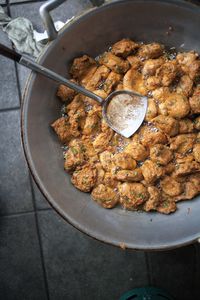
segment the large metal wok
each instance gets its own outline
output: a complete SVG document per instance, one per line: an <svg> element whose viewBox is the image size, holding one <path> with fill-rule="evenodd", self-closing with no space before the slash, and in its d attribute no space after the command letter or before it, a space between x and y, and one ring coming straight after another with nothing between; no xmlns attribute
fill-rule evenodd
<svg viewBox="0 0 200 300"><path fill-rule="evenodd" d="M144 213L124 211L120 208L115 208L111 210L105 210L92 201L89 194L83 193L74 188L70 182L70 178L63 169L63 159L61 146L50 127L51 122L59 117L61 105L55 96L57 84L39 75L31 74L25 89L22 113L22 135L25 153L29 167L37 184L47 199L59 214L78 229L99 240L118 246L123 245L128 248L148 250L167 249L176 247L196 241L200 236L200 196L193 200L180 203L176 213L169 215L162 215L158 213ZM160 1L134 0L116 1L90 11L71 22L57 35L48 11L63 1L56 0L46 4L42 11L43 20L47 27L51 40L39 59L40 63L65 77L73 58L86 53L94 57L105 50L113 43L124 37L129 37L135 40L148 42L157 41L171 47L175 46L180 51L194 49L200 52L200 8L195 5L180 1Z"/></svg>

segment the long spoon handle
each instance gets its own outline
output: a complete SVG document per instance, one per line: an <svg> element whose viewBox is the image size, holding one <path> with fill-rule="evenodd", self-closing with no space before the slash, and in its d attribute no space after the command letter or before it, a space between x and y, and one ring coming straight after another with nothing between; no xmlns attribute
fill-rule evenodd
<svg viewBox="0 0 200 300"><path fill-rule="evenodd" d="M22 65L23 65L32 70L38 73L55 81L61 83L78 92L88 97L93 99L99 103L102 104L103 100L102 98L92 92L73 82L63 77L49 69L44 67L30 59L24 56L0 43L0 55L2 55L17 62Z"/></svg>

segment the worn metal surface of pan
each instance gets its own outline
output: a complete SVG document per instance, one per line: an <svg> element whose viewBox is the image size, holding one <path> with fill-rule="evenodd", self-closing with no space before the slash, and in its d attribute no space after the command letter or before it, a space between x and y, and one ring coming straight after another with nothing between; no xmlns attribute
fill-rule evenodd
<svg viewBox="0 0 200 300"><path fill-rule="evenodd" d="M170 215L164 215L157 213L144 213L125 211L118 207L111 210L105 210L92 201L89 194L83 193L74 188L70 181L70 178L63 169L63 160L61 148L56 136L50 127L51 122L60 116L61 105L55 96L57 85L51 81L39 75L31 74L25 90L22 114L22 135L25 153L31 171L39 187L50 203L64 218L78 229L99 240L118 246L122 244L129 248L148 250L169 249L190 243L197 240L200 236L200 196L191 201L179 203L177 212ZM174 46L179 50L200 50L199 30L200 26L200 10L197 6L179 1L136 1L127 0L114 2L89 12L76 19L72 23L68 24L48 46L39 59L40 63L65 77L73 58L86 53L94 57L107 49L110 45L124 37L129 37L135 40L147 42L158 41L170 47ZM166 34L169 27L173 29L170 33Z"/></svg>

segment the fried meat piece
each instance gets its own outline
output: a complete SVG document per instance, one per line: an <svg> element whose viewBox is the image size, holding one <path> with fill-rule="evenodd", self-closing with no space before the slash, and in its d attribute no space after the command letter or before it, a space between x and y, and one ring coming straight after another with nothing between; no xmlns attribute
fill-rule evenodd
<svg viewBox="0 0 200 300"><path fill-rule="evenodd" d="M113 71L117 73L122 74L126 73L130 66L128 62L129 61L124 60L121 58L115 55L110 52L105 52L99 59L99 63L106 66L108 68Z"/></svg>
<svg viewBox="0 0 200 300"><path fill-rule="evenodd" d="M97 171L94 165L87 164L74 171L74 172L71 178L71 180L74 186L78 189L84 192L90 192L93 187L94 187L96 180L97 175Z"/></svg>
<svg viewBox="0 0 200 300"><path fill-rule="evenodd" d="M105 208L112 208L118 204L119 198L118 194L110 187L103 184L101 184L94 188L91 194L93 200Z"/></svg>
<svg viewBox="0 0 200 300"><path fill-rule="evenodd" d="M122 206L126 209L131 209L129 210L136 209L148 200L149 196L149 194L146 187L143 184L139 183L130 183L124 182L126 183L123 183L119 186L120 202Z"/></svg>
<svg viewBox="0 0 200 300"><path fill-rule="evenodd" d="M122 39L113 45L111 51L114 55L119 56L123 56L121 57L125 58L129 55L135 50L139 48L139 44L129 39Z"/></svg>

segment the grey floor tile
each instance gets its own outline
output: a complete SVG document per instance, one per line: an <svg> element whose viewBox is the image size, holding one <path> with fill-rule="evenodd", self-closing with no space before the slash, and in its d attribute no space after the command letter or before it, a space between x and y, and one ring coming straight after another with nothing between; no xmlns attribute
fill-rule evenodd
<svg viewBox="0 0 200 300"><path fill-rule="evenodd" d="M72 300L79 300L77 299L88 300L92 299L99 300L118 299L121 294L129 289L147 284L147 274L144 253L119 249L99 242L92 239L75 229L61 218L57 213L53 211L42 211L38 212L39 222L44 255L51 300L63 299Z"/></svg>
<svg viewBox="0 0 200 300"><path fill-rule="evenodd" d="M4 217L0 218L0 267L0 298L3 300L46 300L46 294L44 284L43 273L41 265L41 261L40 252L36 230L34 214L27 214L25 215Z"/></svg>
<svg viewBox="0 0 200 300"><path fill-rule="evenodd" d="M14 62L2 56L0 56L0 71L1 69L0 76L1 89L0 98L0 109L10 108L19 106L19 97L17 83L16 73L15 66ZM7 37L5 33L0 29L0 42L5 45L11 48L11 44Z"/></svg>
<svg viewBox="0 0 200 300"><path fill-rule="evenodd" d="M176 300L181 300L198 299L197 295L200 295L200 289L199 280L197 284L196 277L196 254L194 245L170 251L163 252L149 253L148 255L150 262L150 271L153 285L164 288L174 296Z"/></svg>
<svg viewBox="0 0 200 300"><path fill-rule="evenodd" d="M32 199L28 169L25 161L21 143L20 130L20 110L13 110L15 111L3 112L0 113L0 137L1 135L0 151L1 154L0 159L0 214L5 214L29 211L33 210Z"/></svg>
<svg viewBox="0 0 200 300"><path fill-rule="evenodd" d="M197 243L195 244L196 254L197 261L196 266L196 285L200 286L199 285L200 281L200 243ZM200 292L200 288L199 287L198 295L199 297Z"/></svg>
<svg viewBox="0 0 200 300"><path fill-rule="evenodd" d="M33 178L32 177L32 182L33 186L34 194L36 205L36 209L41 210L39 209L44 209L51 208L50 204L48 202L43 195L37 186Z"/></svg>

